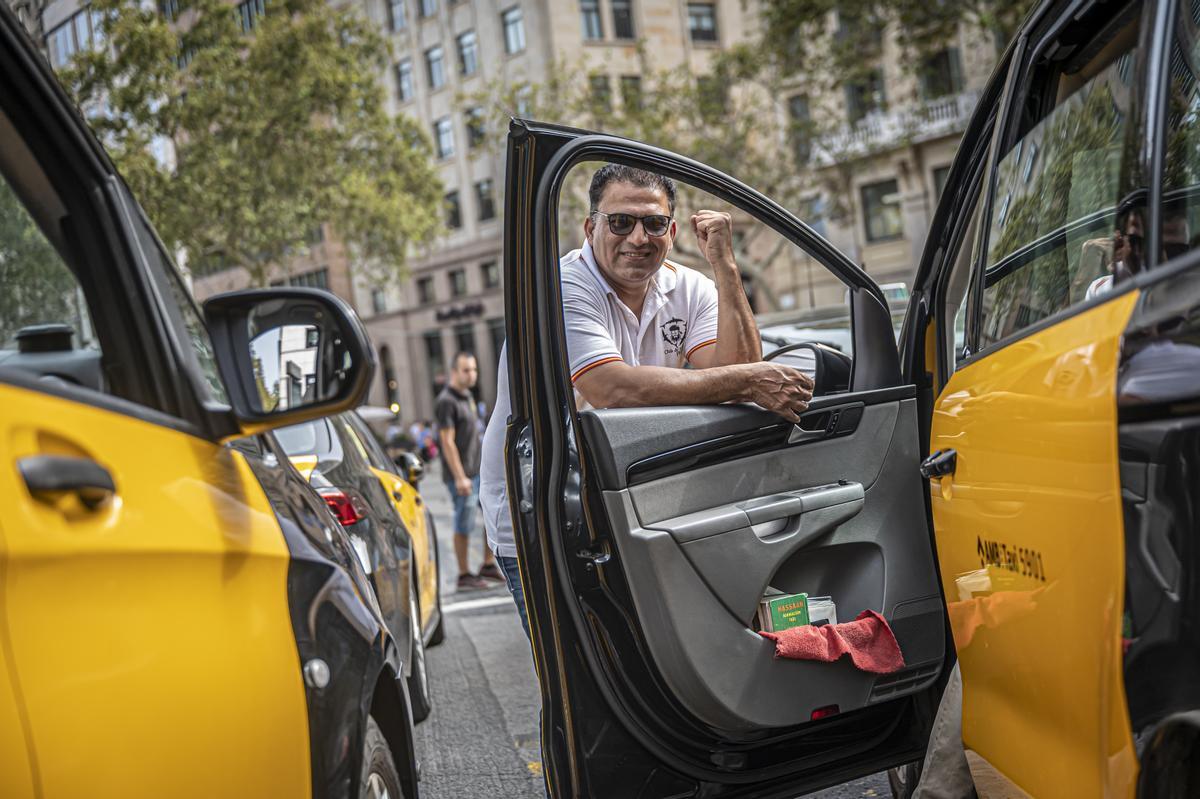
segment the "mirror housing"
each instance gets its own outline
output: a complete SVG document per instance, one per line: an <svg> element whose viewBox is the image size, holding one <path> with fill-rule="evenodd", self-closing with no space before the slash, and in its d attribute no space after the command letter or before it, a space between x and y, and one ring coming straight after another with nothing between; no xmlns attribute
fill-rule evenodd
<svg viewBox="0 0 1200 799"><path fill-rule="evenodd" d="M345 301L324 290L300 288L275 288L238 291L215 295L204 302L203 309L221 375L243 436L353 409L365 398L375 367L374 354L361 321Z"/></svg>
<svg viewBox="0 0 1200 799"><path fill-rule="evenodd" d="M423 462L414 454L410 452L404 452L395 459L396 464L401 470L405 480L411 484L414 488L417 487L424 474L425 468Z"/></svg>
<svg viewBox="0 0 1200 799"><path fill-rule="evenodd" d="M811 376L814 381L813 397L849 391L852 369L852 359L847 355L834 348L819 342L802 342L782 347L768 354L764 359L795 368Z"/></svg>

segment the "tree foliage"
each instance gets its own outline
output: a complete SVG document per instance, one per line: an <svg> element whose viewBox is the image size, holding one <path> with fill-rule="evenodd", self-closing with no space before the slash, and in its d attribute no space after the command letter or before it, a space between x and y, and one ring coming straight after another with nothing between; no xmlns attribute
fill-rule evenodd
<svg viewBox="0 0 1200 799"><path fill-rule="evenodd" d="M242 17L222 0L177 0L170 20L149 5L128 0L93 0L91 8L101 16L104 46L80 54L61 76L169 246L186 250L192 270L202 273L236 265L247 269L255 282L264 283L270 264L286 264L324 222L349 246L354 261L380 275L399 273L412 244L427 240L439 229L441 189L429 157L428 143L412 119L388 116L379 76L390 61L386 43L362 14L318 0L268 0L261 16ZM254 29L247 34L239 20L251 20Z"/></svg>

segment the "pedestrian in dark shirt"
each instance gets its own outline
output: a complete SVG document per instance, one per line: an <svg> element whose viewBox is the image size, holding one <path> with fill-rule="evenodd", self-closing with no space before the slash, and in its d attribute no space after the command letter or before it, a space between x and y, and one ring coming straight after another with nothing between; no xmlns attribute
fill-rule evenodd
<svg viewBox="0 0 1200 799"><path fill-rule="evenodd" d="M470 590L488 587L488 580L503 582L503 577L484 539L483 564L478 574L471 574L468 561L468 543L475 526L475 510L478 503L481 442L476 404L471 392L478 378L477 360L470 352L459 352L454 357L448 383L437 398L435 412L443 466L443 475L454 504L454 547L459 573L457 584L458 590Z"/></svg>

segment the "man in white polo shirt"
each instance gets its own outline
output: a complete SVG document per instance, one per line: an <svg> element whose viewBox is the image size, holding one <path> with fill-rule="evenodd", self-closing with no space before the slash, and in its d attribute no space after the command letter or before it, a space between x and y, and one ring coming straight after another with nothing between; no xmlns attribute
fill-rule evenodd
<svg viewBox="0 0 1200 799"><path fill-rule="evenodd" d="M714 404L732 401L750 401L795 422L811 397L812 379L795 369L762 361L761 342L732 251L732 224L729 214L704 210L689 220L699 248L712 268L716 282L694 270L665 260L677 233L674 183L661 175L613 163L596 171L589 190L590 212L584 223L585 243L560 260L564 321L570 370L579 408ZM495 408L484 435L480 493L489 544L502 568L528 636L529 631L505 484L503 443L510 405L506 348L501 352Z"/></svg>

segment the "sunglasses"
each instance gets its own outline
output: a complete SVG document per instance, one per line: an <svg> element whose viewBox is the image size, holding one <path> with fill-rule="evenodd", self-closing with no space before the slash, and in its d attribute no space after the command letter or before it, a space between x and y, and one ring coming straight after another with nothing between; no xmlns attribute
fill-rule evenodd
<svg viewBox="0 0 1200 799"><path fill-rule="evenodd" d="M646 234L650 236L659 237L665 235L668 231L672 220L670 216L664 215L651 215L642 217L621 213L610 214L598 211L594 214L607 218L610 233L623 236L632 233L636 225L640 221Z"/></svg>

